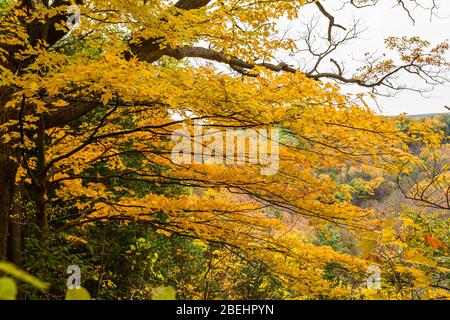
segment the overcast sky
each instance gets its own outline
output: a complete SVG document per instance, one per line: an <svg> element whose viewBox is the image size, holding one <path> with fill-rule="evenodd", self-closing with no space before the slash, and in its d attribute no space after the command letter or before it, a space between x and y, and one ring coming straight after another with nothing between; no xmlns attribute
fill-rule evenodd
<svg viewBox="0 0 450 320"><path fill-rule="evenodd" d="M328 0L321 3L336 16L336 22L350 27L354 16L361 19L362 25L368 29L362 35L362 39L356 40L344 50L340 50L338 59L348 66L352 66L354 59L361 56L368 51L384 48L384 39L389 36L411 36L416 35L431 41L432 44L450 39L450 0L436 0L440 7L437 17L430 18L429 10L417 9L411 13L416 21L414 25L402 8L395 5L398 0L381 0L379 5L362 9L356 9L351 6L347 6L342 10L337 11L333 10L342 6L342 0ZM382 114L395 115L402 113L415 114L447 112L443 105L450 105L450 86L442 86L427 94L429 97L422 97L418 94L413 92L403 92L392 98L380 98L379 103ZM313 6L307 10L315 10L316 12L306 10L305 15L317 14L317 9ZM433 0L421 0L422 3L431 3ZM424 86L418 80L416 86Z"/></svg>
<svg viewBox="0 0 450 320"><path fill-rule="evenodd" d="M362 64L356 60L362 60L365 52L389 53L383 41L390 36L418 36L429 41L434 45L450 39L450 0L434 0L439 7L435 16L431 17L430 11L423 8L416 8L410 11L415 21L414 25L405 11L398 4L398 0L378 0L378 5L357 9L351 5L342 5L351 0L320 0L323 5L335 18L335 23L351 28L354 20L359 20L360 29L365 29L358 38L335 52L331 57L342 64L348 72L346 76L351 77L355 69ZM395 96L378 98L376 103L371 104L374 111L380 114L389 115L398 115L402 113L413 114L441 113L448 112L444 107L446 105L450 106L450 83L445 86L435 87L433 91L424 93L425 97L416 92L408 91L398 92ZM316 28L322 36L326 37L328 22L320 13L315 5L311 4L301 8L301 18L293 21L282 19L279 22L280 35L289 30L288 35L297 39L306 29L305 24L319 17L320 25ZM299 52L292 56L280 54L279 60L293 65L304 71L309 71L304 62L310 60L305 52ZM428 88L423 82L409 75L401 84L408 83L409 87L420 88ZM354 86L343 86L343 91L353 93L362 92L363 88ZM319 71L334 71L337 69L329 63L329 59L325 59L329 64ZM416 0L425 5L429 5L433 0ZM205 62L195 60L199 65ZM406 0L405 3L411 3L413 0ZM450 54L447 54L448 61L450 61ZM338 33L340 29L334 28ZM324 44L329 44L325 39Z"/></svg>

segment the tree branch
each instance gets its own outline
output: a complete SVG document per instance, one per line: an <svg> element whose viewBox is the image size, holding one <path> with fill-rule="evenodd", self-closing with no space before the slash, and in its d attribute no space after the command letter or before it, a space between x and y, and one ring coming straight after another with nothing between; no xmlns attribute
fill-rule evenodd
<svg viewBox="0 0 450 320"><path fill-rule="evenodd" d="M91 111L101 104L100 103L91 101L74 101L66 107L57 110L50 113L44 113L44 121L46 129L50 129L56 127L63 126Z"/></svg>

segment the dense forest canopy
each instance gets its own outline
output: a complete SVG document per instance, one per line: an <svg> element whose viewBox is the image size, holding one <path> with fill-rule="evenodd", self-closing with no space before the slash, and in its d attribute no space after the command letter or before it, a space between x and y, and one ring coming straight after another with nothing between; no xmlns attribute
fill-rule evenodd
<svg viewBox="0 0 450 320"><path fill-rule="evenodd" d="M299 0L291 1L117 0L0 0L0 259L1 287L16 288L10 277L25 281L8 296L31 299L65 298L67 265L79 265L84 286L94 299L149 299L172 289L178 299L446 299L450 298L449 223L450 201L449 116L420 118L378 116L369 106L368 100L402 90L419 91L446 82L448 43L432 43L418 37L389 36L380 52L366 54L357 70L349 70L333 56L335 50L359 36L361 30L350 21L343 21L328 8L329 1ZM246 161L208 161L203 157L213 141L206 136L198 143L196 132L199 123L204 131L214 132L216 140L234 129L240 132L279 132L276 170L264 175L268 162L250 160L250 147L242 151ZM301 38L283 28L281 21L297 21L304 7L315 6L323 28L306 27ZM413 20L415 6L433 16L439 10L434 1L392 1ZM173 157L177 132L186 132L190 140L188 158L200 161L176 162ZM367 287L368 270L382 269L381 288ZM304 54L311 56L313 62L301 67L279 57ZM356 9L378 5L378 1L354 0L344 3ZM341 85L357 85L364 93L351 95L342 90ZM399 198L395 205L382 205L391 195ZM407 86L411 79L422 84L424 89ZM223 145L213 151L223 157Z"/></svg>

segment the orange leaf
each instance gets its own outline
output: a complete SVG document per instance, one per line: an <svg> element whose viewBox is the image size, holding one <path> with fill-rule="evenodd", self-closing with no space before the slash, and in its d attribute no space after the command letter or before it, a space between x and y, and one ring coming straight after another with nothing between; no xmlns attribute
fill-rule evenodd
<svg viewBox="0 0 450 320"><path fill-rule="evenodd" d="M447 246L445 243L438 239L434 237L431 233L428 233L424 235L424 239L427 244L431 247L435 249L443 248L447 248Z"/></svg>

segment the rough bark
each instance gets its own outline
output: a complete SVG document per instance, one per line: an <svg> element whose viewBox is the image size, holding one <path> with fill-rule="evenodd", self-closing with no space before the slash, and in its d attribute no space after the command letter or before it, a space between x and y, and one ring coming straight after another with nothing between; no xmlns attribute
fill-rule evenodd
<svg viewBox="0 0 450 320"><path fill-rule="evenodd" d="M0 260L7 257L8 240L9 230L9 218L10 214L11 206L13 202L15 185L15 179L17 171L17 166L15 162L7 158L3 155L0 155L0 225Z"/></svg>
<svg viewBox="0 0 450 320"><path fill-rule="evenodd" d="M15 180L18 167L16 162L11 158L14 153L12 142L7 143L0 143L0 260L7 257L8 240L9 230L9 219L11 207L13 203L15 186ZM12 92L11 88L4 86L0 86L0 125L11 119L14 119L14 111L5 109L5 104L8 100ZM1 140L4 133L0 132L0 138Z"/></svg>
<svg viewBox="0 0 450 320"><path fill-rule="evenodd" d="M37 198L35 203L36 203L37 212L36 213L36 219L37 225L39 229L39 236L41 241L46 239L49 231L48 222L47 212L46 208L47 200L47 174L45 170L46 166L45 131L46 130L44 118L45 117L41 116L37 137L37 169L36 176L37 190L36 194Z"/></svg>

